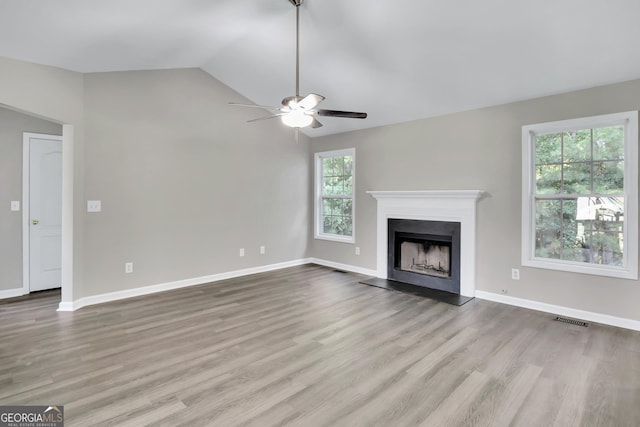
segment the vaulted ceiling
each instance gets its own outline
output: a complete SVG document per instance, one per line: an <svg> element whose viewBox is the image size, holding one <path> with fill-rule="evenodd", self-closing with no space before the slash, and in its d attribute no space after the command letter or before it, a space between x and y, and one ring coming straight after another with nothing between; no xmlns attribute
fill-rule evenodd
<svg viewBox="0 0 640 427"><path fill-rule="evenodd" d="M415 2L383 0L305 0L301 8L301 94L318 93L326 96L321 108L369 112L367 120L322 117L324 128L304 130L313 137L439 115L633 79L640 78L640 57L638 53L640 0L463 0L451 1L419 0ZM279 105L282 98L295 93L295 7L287 0L4 0L0 1L0 55L82 72L199 67L259 105ZM265 114L256 109L256 118ZM261 126L260 121L246 126Z"/></svg>

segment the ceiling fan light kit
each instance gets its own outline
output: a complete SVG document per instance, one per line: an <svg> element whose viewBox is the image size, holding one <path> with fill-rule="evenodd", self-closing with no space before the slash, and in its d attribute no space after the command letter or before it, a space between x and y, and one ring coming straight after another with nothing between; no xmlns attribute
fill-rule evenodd
<svg viewBox="0 0 640 427"><path fill-rule="evenodd" d="M306 127L312 124L313 120L313 117L307 114L302 110L293 110L287 114L281 116L281 121L286 125L290 127L299 128Z"/></svg>
<svg viewBox="0 0 640 427"><path fill-rule="evenodd" d="M345 111L316 109L317 105L325 99L324 96L312 93L304 97L300 97L299 90L299 8L302 4L304 0L288 0L292 5L296 7L296 50L295 95L287 97L282 100L282 107L277 107L261 106L248 104L230 103L231 105L263 108L280 111L279 112L266 117L250 120L250 122L280 117L283 124L296 129L307 127L317 128L323 126L314 116L353 118L362 119L367 117L367 113Z"/></svg>

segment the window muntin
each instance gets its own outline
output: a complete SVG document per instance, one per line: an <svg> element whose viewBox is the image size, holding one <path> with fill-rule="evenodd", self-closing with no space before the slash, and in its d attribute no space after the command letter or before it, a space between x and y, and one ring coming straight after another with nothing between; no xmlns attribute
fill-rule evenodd
<svg viewBox="0 0 640 427"><path fill-rule="evenodd" d="M315 234L316 238L348 242L353 242L354 228L354 171L355 149L349 149L326 152L316 153L316 215Z"/></svg>
<svg viewBox="0 0 640 427"><path fill-rule="evenodd" d="M637 111L604 116L527 126L523 127L523 265L629 278L637 277L637 226L630 218L637 218Z"/></svg>

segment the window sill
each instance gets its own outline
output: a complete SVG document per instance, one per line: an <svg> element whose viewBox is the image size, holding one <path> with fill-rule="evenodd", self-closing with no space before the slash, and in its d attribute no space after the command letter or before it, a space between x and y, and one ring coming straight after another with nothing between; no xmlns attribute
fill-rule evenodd
<svg viewBox="0 0 640 427"><path fill-rule="evenodd" d="M561 271L617 278L634 280L638 280L637 266L625 267L606 266L595 264L589 264L565 261L558 261L547 259L535 258L521 261L523 266Z"/></svg>
<svg viewBox="0 0 640 427"><path fill-rule="evenodd" d="M317 234L313 237L318 240L324 240L345 243L355 243L355 240L353 236L342 236L338 235L322 234Z"/></svg>

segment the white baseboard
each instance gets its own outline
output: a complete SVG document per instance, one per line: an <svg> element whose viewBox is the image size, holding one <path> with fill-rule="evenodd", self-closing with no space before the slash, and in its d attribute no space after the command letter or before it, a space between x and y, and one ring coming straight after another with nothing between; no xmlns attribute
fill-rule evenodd
<svg viewBox="0 0 640 427"><path fill-rule="evenodd" d="M10 289L6 290L0 290L0 299L14 298L17 297L24 295L24 290L21 286L21 288Z"/></svg>
<svg viewBox="0 0 640 427"><path fill-rule="evenodd" d="M57 311L73 311L75 310L73 302L60 302Z"/></svg>
<svg viewBox="0 0 640 427"><path fill-rule="evenodd" d="M330 261L314 258L308 258L308 262L332 268L355 273L361 274L369 276L377 276L377 271L369 269Z"/></svg>
<svg viewBox="0 0 640 427"><path fill-rule="evenodd" d="M476 290L475 294L476 298L487 300L520 307L554 314L594 322L623 328L640 331L640 321L613 316L561 306L555 305L524 299L483 291Z"/></svg>
<svg viewBox="0 0 640 427"><path fill-rule="evenodd" d="M243 276L265 272L312 263L323 266L364 275L377 277L377 271L369 269L335 262L316 258L306 258L297 260L222 273L147 286L81 298L72 302L60 302L58 311L74 311L87 306L176 289L204 284ZM483 291L476 290L475 294L476 298L569 317L613 326L640 331L640 321L550 304ZM22 288L0 291L0 299L20 296L24 294Z"/></svg>
<svg viewBox="0 0 640 427"><path fill-rule="evenodd" d="M211 275L147 286L102 294L81 298L72 302L61 302L57 311L74 311L87 306L109 302L171 290L214 282L248 275L271 271L306 264L310 262L307 258L297 260L228 272Z"/></svg>

